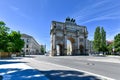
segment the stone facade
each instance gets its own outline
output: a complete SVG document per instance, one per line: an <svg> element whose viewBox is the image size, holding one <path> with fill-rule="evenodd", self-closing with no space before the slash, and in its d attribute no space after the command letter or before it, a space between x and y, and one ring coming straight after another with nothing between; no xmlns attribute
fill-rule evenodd
<svg viewBox="0 0 120 80"><path fill-rule="evenodd" d="M94 53L95 52L93 48L93 41L87 40L87 46L86 44L87 52L87 53L91 54L89 53Z"/></svg>
<svg viewBox="0 0 120 80"><path fill-rule="evenodd" d="M35 39L31 36L26 34L22 34L21 39L24 40L25 44L23 48L22 47L22 52L25 52L25 54L30 54L28 55L32 54L37 55L35 54L40 54L40 46Z"/></svg>
<svg viewBox="0 0 120 80"><path fill-rule="evenodd" d="M86 54L86 48L87 50L86 45L86 43L88 35L88 32L86 26L82 26L78 25L75 23L75 19L71 19L68 17L65 22L52 21L50 32L51 42L51 50L50 55L53 56L57 55L57 51L56 46L58 45L60 47L59 50L60 48L59 52L60 50L60 55L67 55L67 40L68 40L70 41L72 46L72 50L71 55L81 55Z"/></svg>

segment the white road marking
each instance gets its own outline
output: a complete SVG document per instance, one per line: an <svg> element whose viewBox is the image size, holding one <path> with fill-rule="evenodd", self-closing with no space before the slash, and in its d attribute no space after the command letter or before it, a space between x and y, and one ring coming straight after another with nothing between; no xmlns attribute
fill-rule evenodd
<svg viewBox="0 0 120 80"><path fill-rule="evenodd" d="M101 75L93 73L86 71L82 70L69 67L57 64L48 62L43 61L39 61L47 64L51 64L57 66L66 68L71 69L76 71L83 72L87 74L95 76L102 79L103 80L115 80L115 79ZM36 61L38 61L37 59ZM35 60L35 59L34 58L34 60Z"/></svg>

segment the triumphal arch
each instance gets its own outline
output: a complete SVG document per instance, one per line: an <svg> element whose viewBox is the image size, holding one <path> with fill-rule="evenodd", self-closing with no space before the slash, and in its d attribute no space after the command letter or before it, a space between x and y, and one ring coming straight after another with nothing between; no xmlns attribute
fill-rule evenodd
<svg viewBox="0 0 120 80"><path fill-rule="evenodd" d="M65 22L52 21L50 32L51 42L51 49L50 54L51 56L62 55L60 56L67 55L82 55L86 54L87 49L86 48L86 44L88 33L86 26L77 25L75 21L76 20L72 18L71 20L68 16L68 18L66 18ZM68 50L69 45L67 44L67 40L69 40L71 44L71 47L69 49L71 49L71 51L72 52L68 53ZM59 49L56 47L59 46Z"/></svg>

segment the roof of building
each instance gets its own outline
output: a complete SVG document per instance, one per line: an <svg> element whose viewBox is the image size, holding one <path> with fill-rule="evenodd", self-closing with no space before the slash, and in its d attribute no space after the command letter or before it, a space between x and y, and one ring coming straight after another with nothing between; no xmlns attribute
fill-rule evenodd
<svg viewBox="0 0 120 80"><path fill-rule="evenodd" d="M109 41L107 40L106 42L109 44L113 43L113 40Z"/></svg>
<svg viewBox="0 0 120 80"><path fill-rule="evenodd" d="M27 34L21 34L21 37L27 38L31 38L39 45L40 45L33 37Z"/></svg>
<svg viewBox="0 0 120 80"><path fill-rule="evenodd" d="M25 34L21 34L21 37L32 38L34 38L32 36Z"/></svg>

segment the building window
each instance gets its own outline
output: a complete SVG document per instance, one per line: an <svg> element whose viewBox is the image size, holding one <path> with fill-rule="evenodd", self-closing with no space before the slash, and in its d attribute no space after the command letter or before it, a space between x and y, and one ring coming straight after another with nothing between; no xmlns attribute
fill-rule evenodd
<svg viewBox="0 0 120 80"><path fill-rule="evenodd" d="M29 39L27 39L27 44L29 41Z"/></svg>
<svg viewBox="0 0 120 80"><path fill-rule="evenodd" d="M82 31L84 30L80 29L80 33L84 32Z"/></svg>
<svg viewBox="0 0 120 80"><path fill-rule="evenodd" d="M82 38L78 39L81 41L79 42L83 42L83 39Z"/></svg>
<svg viewBox="0 0 120 80"><path fill-rule="evenodd" d="M25 51L28 52L28 50Z"/></svg>
<svg viewBox="0 0 120 80"><path fill-rule="evenodd" d="M26 45L26 49L27 48L30 46Z"/></svg>

